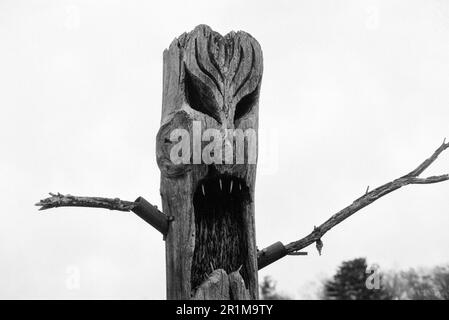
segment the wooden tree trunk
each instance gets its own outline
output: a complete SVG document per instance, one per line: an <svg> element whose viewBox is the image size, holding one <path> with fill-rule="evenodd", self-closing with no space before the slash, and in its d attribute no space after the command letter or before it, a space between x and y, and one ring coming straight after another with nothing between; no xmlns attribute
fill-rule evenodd
<svg viewBox="0 0 449 320"><path fill-rule="evenodd" d="M257 257L254 220L254 196L257 155L258 102L262 73L262 53L258 42L245 32L232 32L223 37L203 24L175 39L164 53L162 118L157 138L157 160L161 173L161 192L163 212L172 218L166 238L167 299L258 299Z"/></svg>

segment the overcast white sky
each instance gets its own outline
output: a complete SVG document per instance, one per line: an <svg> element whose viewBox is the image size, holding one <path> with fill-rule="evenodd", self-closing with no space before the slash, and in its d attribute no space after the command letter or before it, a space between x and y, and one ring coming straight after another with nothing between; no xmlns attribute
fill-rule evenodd
<svg viewBox="0 0 449 320"><path fill-rule="evenodd" d="M317 225L361 195L368 185L374 187L408 172L429 156L449 133L449 1L219 1L14 1L0 0L0 198L0 298L165 298L165 268L164 245L160 234L134 215L97 209L62 208L40 213L33 205L50 191L80 195L112 196L132 200L140 195L159 206L159 172L155 159L155 137L159 127L162 89L162 52L174 38L203 22L222 34L234 30L248 31L260 42L264 55L264 72L260 102L260 148L256 192L257 246L264 247L279 240L285 243L303 237ZM272 275L278 282L279 289L297 298L313 296L315 287L311 283L331 275L342 260L363 256L385 269L430 266L449 262L449 183L402 188L374 203L328 233L324 238L323 256L319 257L314 247L308 248L308 257L287 257L261 271L259 276ZM449 155L443 155L428 174L449 173ZM79 286L72 280L79 276Z"/></svg>

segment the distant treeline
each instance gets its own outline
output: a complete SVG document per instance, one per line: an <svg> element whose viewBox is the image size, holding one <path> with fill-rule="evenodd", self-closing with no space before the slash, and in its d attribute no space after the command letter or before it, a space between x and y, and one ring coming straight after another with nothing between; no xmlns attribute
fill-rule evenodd
<svg viewBox="0 0 449 320"><path fill-rule="evenodd" d="M449 265L441 266L425 269L411 269L403 271L390 271L382 272L378 265L371 265L369 268L365 258L358 258L351 260L342 262L334 275L330 278L325 280L321 285L317 297L321 299L332 300L449 300ZM288 295L282 294L276 291L276 282L270 277L265 277L260 285L260 289L261 299L272 300L276 300L291 299Z"/></svg>

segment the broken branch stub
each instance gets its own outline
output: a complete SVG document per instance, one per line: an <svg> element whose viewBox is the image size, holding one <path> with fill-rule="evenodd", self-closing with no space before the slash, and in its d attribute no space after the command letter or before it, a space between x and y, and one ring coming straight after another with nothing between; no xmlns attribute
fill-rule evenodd
<svg viewBox="0 0 449 320"><path fill-rule="evenodd" d="M277 242L259 251L258 256L258 270L259 270L276 261L282 258L287 255L287 251L284 245L280 242Z"/></svg>
<svg viewBox="0 0 449 320"><path fill-rule="evenodd" d="M133 212L160 232L161 232L165 239L169 226L169 219L164 213L160 212L157 208L141 197L138 197L135 201L135 205L132 210Z"/></svg>

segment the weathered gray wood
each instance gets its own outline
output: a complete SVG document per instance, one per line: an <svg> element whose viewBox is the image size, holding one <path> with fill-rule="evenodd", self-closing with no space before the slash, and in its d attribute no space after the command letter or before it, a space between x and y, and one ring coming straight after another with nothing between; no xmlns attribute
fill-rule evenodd
<svg viewBox="0 0 449 320"><path fill-rule="evenodd" d="M261 250L258 254L258 268L259 270L272 263L280 259L286 255L287 255L287 251L283 244L280 242L276 242L268 247Z"/></svg>
<svg viewBox="0 0 449 320"><path fill-rule="evenodd" d="M230 296L232 300L249 300L251 299L251 295L248 289L246 289L245 283L239 271L235 271L228 275L229 278Z"/></svg>
<svg viewBox="0 0 449 320"><path fill-rule="evenodd" d="M81 196L65 195L58 193L56 194L50 193L50 197L41 200L34 205L40 206L40 210L46 210L51 208L64 207L82 207L101 208L113 210L124 211L129 211L136 207L138 203L127 201L125 201L118 198L90 197Z"/></svg>
<svg viewBox="0 0 449 320"><path fill-rule="evenodd" d="M195 292L193 299L196 300L250 300L251 296L248 289L246 289L244 281L238 270L233 272L228 275L223 269L216 269L208 277L198 288Z"/></svg>
<svg viewBox="0 0 449 320"><path fill-rule="evenodd" d="M156 207L151 204L142 197L139 197L135 200L136 206L133 207L132 211L137 215L156 229L165 237L168 231L169 221L168 217L157 209Z"/></svg>
<svg viewBox="0 0 449 320"><path fill-rule="evenodd" d="M233 128L258 130L258 98L262 74L262 53L258 42L245 32L232 32L223 37L203 24L174 40L164 54L163 83L163 96L161 126L157 136L157 162L161 171L161 194L164 214L173 217L166 239L167 299L188 299L194 296L203 273L210 273L214 269L224 268L227 273L231 273L241 267L241 273L252 299L258 298L257 261L257 252L255 242L254 217L254 193L256 173L256 163L249 164L246 152L244 164L192 164L192 158L190 164L175 164L170 158L170 151L177 142L171 141L170 136L174 129L185 128L192 138L193 121L200 121L203 132L212 128L220 130L224 133ZM224 202L237 206L237 209L221 207L211 208L213 201L209 199L197 200L196 217L194 199L204 178L214 182L213 188L218 188L219 177L223 177L224 188L232 189L231 183L239 184L243 191L235 196L241 200ZM209 215L218 215L221 220L214 223L209 220ZM223 133L223 141L232 143L232 138ZM239 220L233 220L237 211ZM202 147L209 142L202 142ZM242 201L244 193L246 201Z"/></svg>
<svg viewBox="0 0 449 320"><path fill-rule="evenodd" d="M165 237L167 233L170 219L164 214L142 197L138 197L134 202L122 200L118 198L90 197L58 194L49 193L52 196L41 200L34 205L42 207L38 210L45 210L58 207L81 207L100 208L121 211L131 211L158 230Z"/></svg>
<svg viewBox="0 0 449 320"><path fill-rule="evenodd" d="M199 286L194 295L193 300L228 300L231 298L230 293L230 289L229 278L226 272L222 269L218 269L213 271L209 277Z"/></svg>

